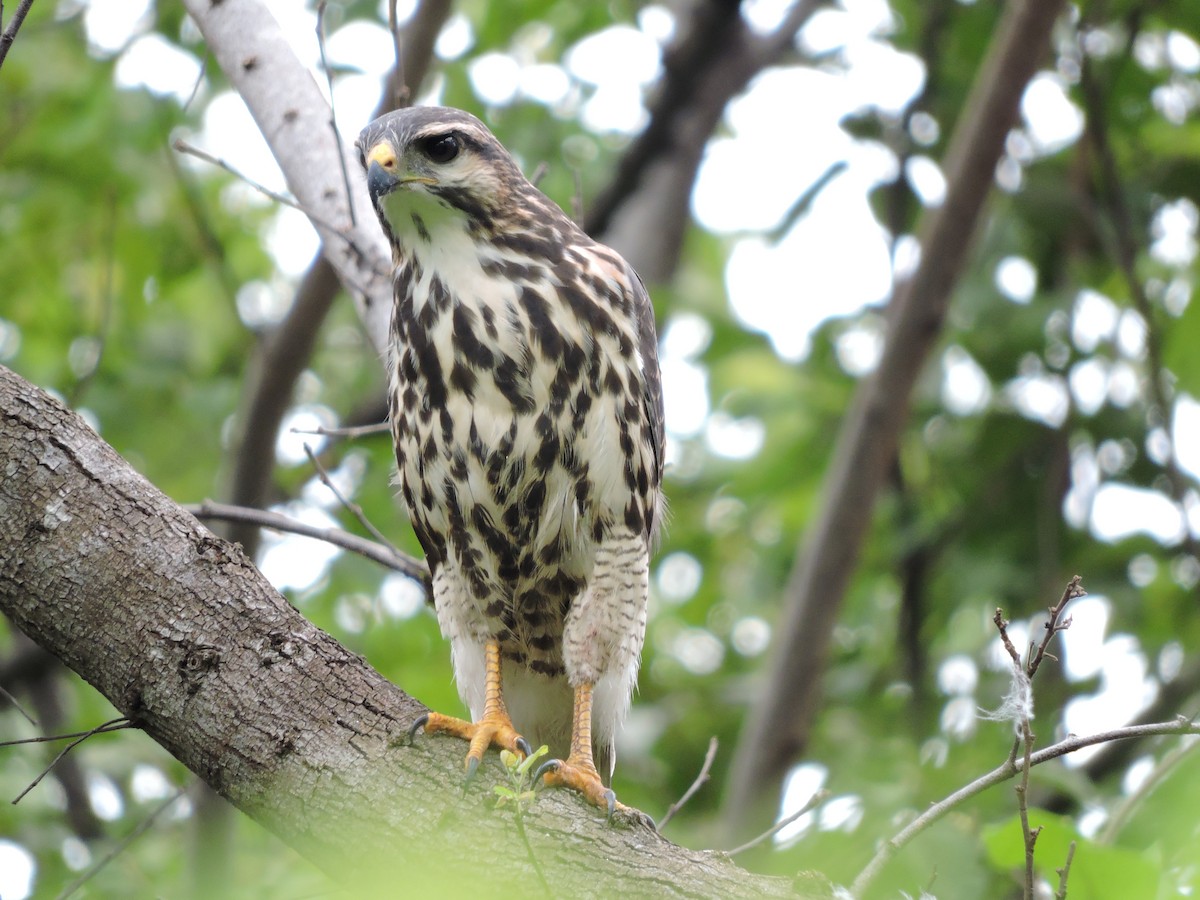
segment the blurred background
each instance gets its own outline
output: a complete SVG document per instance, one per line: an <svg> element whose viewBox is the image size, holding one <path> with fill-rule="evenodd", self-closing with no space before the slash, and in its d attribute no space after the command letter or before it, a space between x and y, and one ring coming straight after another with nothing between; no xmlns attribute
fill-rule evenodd
<svg viewBox="0 0 1200 900"><path fill-rule="evenodd" d="M688 789L717 737L712 776L664 832L688 847L729 847L795 812L820 788L827 799L737 861L779 875L814 868L845 884L910 816L1006 760L1013 724L984 719L1008 691L1010 668L991 619L1003 607L1017 648L1040 638L1045 611L1077 572L1088 590L1035 685L1038 742L1200 711L1200 304L1193 300L1200 218L1200 7L1190 1L1069 3L1005 144L984 218L939 341L910 399L911 409L848 586L813 685L773 684L770 659L812 650L780 632L797 599L790 586L851 397L881 359L888 297L922 262L916 229L947 193L941 161L1005 5L955 0L577 2L573 0L397 2L413 101L462 107L482 117L544 191L633 263L651 287L659 325L667 413L669 526L653 567L650 621L638 692L618 750L617 795L657 818ZM251 117L180 6L143 0L38 0L0 70L0 362L63 398L157 486L182 504L209 498L272 509L308 523L363 530L315 474L306 443L344 494L398 547L420 555L391 481L394 463L387 434L345 438L292 431L378 423L385 415L381 364L305 217L210 163L171 148L181 138L276 192L287 188ZM17 805L0 804L0 897L56 896L135 831L138 837L85 885L79 895L304 897L330 890L324 876L249 820L195 787L189 774L142 734L126 732L88 739ZM1173 739L1101 747L1035 770L1031 800L1047 830L1038 864L1050 879L1069 838L1081 841L1075 897L1172 897L1200 889L1200 763ZM460 708L445 646L419 584L309 538L226 529L300 610L425 704L447 712ZM1024 859L1010 785L981 794L910 847L889 867L880 895L1009 896ZM292 48L331 97L346 142L376 113L396 59L386 2L330 2L319 20L314 3L270 0ZM40 722L37 729L0 696L0 741L90 728L117 714L98 694L0 620L0 685ZM747 745L746 720L781 689L812 697L774 746ZM0 797L17 797L59 749L44 744L1 748Z"/></svg>

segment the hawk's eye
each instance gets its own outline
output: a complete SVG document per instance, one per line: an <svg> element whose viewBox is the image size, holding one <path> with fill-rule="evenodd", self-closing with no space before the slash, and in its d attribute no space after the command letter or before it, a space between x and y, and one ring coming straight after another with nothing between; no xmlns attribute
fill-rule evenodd
<svg viewBox="0 0 1200 900"><path fill-rule="evenodd" d="M422 152L433 162L439 164L448 163L455 159L461 150L460 139L453 133L431 137L423 141L421 147Z"/></svg>

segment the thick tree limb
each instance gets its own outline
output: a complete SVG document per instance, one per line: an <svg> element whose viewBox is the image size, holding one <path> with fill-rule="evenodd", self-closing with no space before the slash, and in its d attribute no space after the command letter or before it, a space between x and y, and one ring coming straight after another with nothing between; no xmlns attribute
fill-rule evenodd
<svg viewBox="0 0 1200 900"><path fill-rule="evenodd" d="M389 255L369 203L362 178L351 178L352 196L348 198L342 177L343 163L353 172L359 167L351 146L345 147L344 159L330 128L331 111L313 77L298 60L274 18L257 0L224 0L218 4L202 0L185 0L184 6L194 18L216 60L244 101L281 167L291 192L307 212L322 241L324 254L359 307L359 311L376 348L383 352L392 299ZM356 226L351 226L350 204L354 206ZM325 222L339 223L340 230L329 229Z"/></svg>
<svg viewBox="0 0 1200 900"><path fill-rule="evenodd" d="M512 812L494 809L495 756L464 793L461 772L463 748L457 741L428 738L406 747L405 731L424 708L304 618L268 584L237 547L217 538L135 472L72 412L10 371L0 368L0 608L21 630L72 667L155 740L227 799L342 880L370 873L415 894L428 887L511 889L536 884L529 853L535 854L555 895L789 896L787 880L751 876L717 854L682 850L647 828L608 826L596 811L566 792L546 791L523 814L526 844L519 839Z"/></svg>
<svg viewBox="0 0 1200 900"><path fill-rule="evenodd" d="M897 287L889 308L889 328L880 365L859 387L838 437L821 507L800 549L786 588L785 611L778 628L767 685L744 730L734 762L728 805L731 824L742 831L754 831L771 806L762 799L776 795L788 766L806 744L817 705L830 638L870 520L875 500L886 479L908 411L912 389L941 331L952 290L961 275L1007 134L1016 119L1021 95L1047 49L1048 36L1063 4L1054 0L1023 0L1006 5L989 53L979 71L949 145L944 166L948 189L943 205L928 215L920 232L921 262L913 278Z"/></svg>

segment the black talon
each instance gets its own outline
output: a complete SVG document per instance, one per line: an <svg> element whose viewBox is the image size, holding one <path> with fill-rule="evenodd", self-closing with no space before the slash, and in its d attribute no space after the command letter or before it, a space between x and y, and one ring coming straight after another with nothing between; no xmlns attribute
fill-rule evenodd
<svg viewBox="0 0 1200 900"><path fill-rule="evenodd" d="M463 791L465 795L480 766L480 760L473 757L469 757L467 763L467 772L463 787Z"/></svg>
<svg viewBox="0 0 1200 900"><path fill-rule="evenodd" d="M429 719L429 714L427 713L416 718L408 731L408 742L411 747L413 743L417 732L425 726Z"/></svg>
<svg viewBox="0 0 1200 900"><path fill-rule="evenodd" d="M532 754L532 750L530 745L524 737L518 737L516 741L516 746L519 751L523 753L525 758L529 758Z"/></svg>
<svg viewBox="0 0 1200 900"><path fill-rule="evenodd" d="M607 808L606 823L611 823L612 818L616 807L616 800L615 793L612 789L608 789L604 795L606 802Z"/></svg>
<svg viewBox="0 0 1200 900"><path fill-rule="evenodd" d="M535 773L534 778L535 783L539 782L546 771L550 769L558 770L561 766L563 761L556 759L551 759L541 764Z"/></svg>

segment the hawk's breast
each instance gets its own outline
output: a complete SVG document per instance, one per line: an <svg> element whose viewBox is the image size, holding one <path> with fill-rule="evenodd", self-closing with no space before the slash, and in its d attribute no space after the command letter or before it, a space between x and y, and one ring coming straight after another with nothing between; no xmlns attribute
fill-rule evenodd
<svg viewBox="0 0 1200 900"><path fill-rule="evenodd" d="M580 305L579 285L558 283L550 267L536 260L501 257L460 231L421 245L398 267L392 370L395 439L403 489L415 527L432 564L457 568L490 635L500 637L505 654L548 674L561 672L561 626L570 602L582 589L594 563L595 546L615 523L627 522L631 504L644 512L630 464L638 415L628 399L638 373L632 342L613 319L597 333L597 313Z"/></svg>

